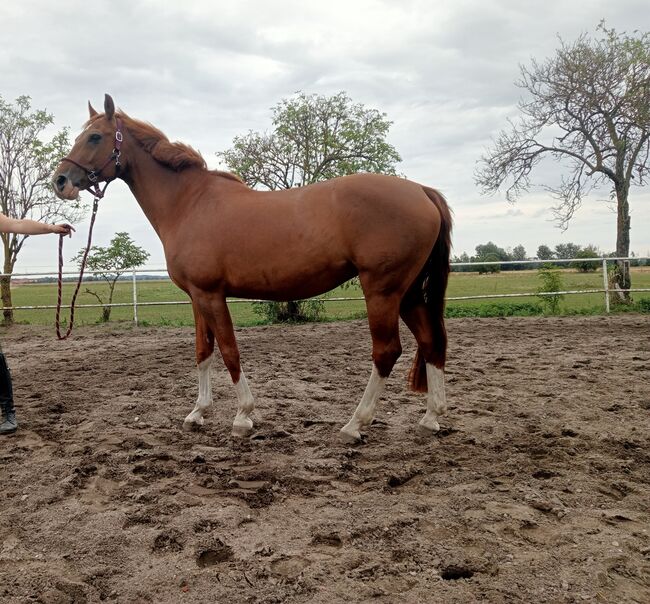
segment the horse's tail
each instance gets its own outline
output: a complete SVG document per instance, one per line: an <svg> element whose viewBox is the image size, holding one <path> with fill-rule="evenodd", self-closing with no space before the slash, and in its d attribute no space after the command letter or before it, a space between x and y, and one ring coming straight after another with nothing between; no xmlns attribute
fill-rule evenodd
<svg viewBox="0 0 650 604"><path fill-rule="evenodd" d="M422 288L422 293L431 323L433 339L432 346L432 361L435 366L443 369L445 364L447 344L447 336L444 321L445 295L450 269L450 263L452 220L451 212L443 195L433 188L423 187L424 191L436 207L440 215L441 221L439 234L426 264L417 282ZM410 388L417 392L427 392L426 364L422 351L418 348L408 380Z"/></svg>

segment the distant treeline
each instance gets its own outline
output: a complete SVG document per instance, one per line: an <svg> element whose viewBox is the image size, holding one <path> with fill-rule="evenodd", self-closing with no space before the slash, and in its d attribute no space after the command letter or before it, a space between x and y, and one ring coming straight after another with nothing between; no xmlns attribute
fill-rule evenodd
<svg viewBox="0 0 650 604"><path fill-rule="evenodd" d="M535 256L529 257L523 245L519 245L511 250L502 248L491 242L476 246L476 255L470 256L466 253L452 257L452 263L472 263L472 266L456 266L451 268L455 272L477 272L481 273L537 269L544 265L554 265L560 268L572 268L585 272L597 270L600 266L599 262L583 260L587 258L616 257L615 253L604 253L597 247L593 245L582 246L574 243L557 244L553 250L547 245L539 245ZM494 264L490 265L481 263L495 262L522 261L523 260L538 260L540 263L524 264ZM630 261L630 266L650 266L650 260L644 260L634 259ZM576 261L571 263L557 263L553 261L560 259L564 260L569 259Z"/></svg>
<svg viewBox="0 0 650 604"><path fill-rule="evenodd" d="M48 277L30 278L26 276L19 278L19 281L44 284L49 283L56 283L59 279L56 277ZM156 275L136 274L136 280L138 281L165 280L169 278L166 274ZM100 275L84 275L84 282L102 281L105 279ZM132 271L129 271L118 277L118 281L132 281ZM78 278L77 276L67 276L63 278L63 283L76 282Z"/></svg>

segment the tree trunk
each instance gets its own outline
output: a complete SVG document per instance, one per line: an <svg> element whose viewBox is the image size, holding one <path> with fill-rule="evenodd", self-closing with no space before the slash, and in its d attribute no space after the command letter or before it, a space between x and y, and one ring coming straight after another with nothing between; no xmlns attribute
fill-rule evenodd
<svg viewBox="0 0 650 604"><path fill-rule="evenodd" d="M112 308L111 306L104 306L102 310L102 322L109 322ZM115 281L111 283L109 281L109 287L110 291L109 295L108 304L112 304L113 297L114 293Z"/></svg>
<svg viewBox="0 0 650 604"><path fill-rule="evenodd" d="M628 195L629 189L626 185L616 185L617 207L617 230L616 253L617 257L629 257L630 239L630 221ZM616 266L616 273L614 279L615 285L622 290L630 289L631 285L631 281L629 267L629 261L617 261ZM632 300L629 292L621 292L619 299L628 302Z"/></svg>
<svg viewBox="0 0 650 604"><path fill-rule="evenodd" d="M11 290L10 286L11 282L11 276L0 277L0 285L2 302L4 307L3 314L3 324L7 326L14 323L13 310L7 308L12 306Z"/></svg>
<svg viewBox="0 0 650 604"><path fill-rule="evenodd" d="M5 240L4 250L5 254L3 269L3 273L9 276L0 277L0 294L4 308L3 313L3 324L6 326L13 324L14 320L13 310L8 309L13 306L11 292L11 273L13 272L13 268L8 247L8 241Z"/></svg>
<svg viewBox="0 0 650 604"><path fill-rule="evenodd" d="M297 321L303 318L303 314L299 302L295 301L287 301L287 315L290 320Z"/></svg>

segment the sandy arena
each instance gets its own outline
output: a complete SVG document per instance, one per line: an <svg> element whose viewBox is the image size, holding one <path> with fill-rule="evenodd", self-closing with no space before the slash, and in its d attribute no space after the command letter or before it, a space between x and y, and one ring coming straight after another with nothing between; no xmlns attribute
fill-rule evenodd
<svg viewBox="0 0 650 604"><path fill-rule="evenodd" d="M18 326L1 335L14 380L20 432L0 440L0 601L7 603L75 604L105 601L125 603L377 603L573 602L650 603L650 316L631 315L610 317L474 319L449 320L447 395L450 409L437 436L425 438L414 429L424 410L424 397L407 392L405 377L414 356L414 339L402 328L404 350L363 445L340 444L337 433L354 411L370 375L370 341L365 321L238 330L243 366L257 400L256 429L251 439L235 440L229 434L236 407L235 394L219 357L213 373L214 405L201 431L186 433L180 428L197 395L192 328L78 328L69 342L57 343L51 329Z"/></svg>

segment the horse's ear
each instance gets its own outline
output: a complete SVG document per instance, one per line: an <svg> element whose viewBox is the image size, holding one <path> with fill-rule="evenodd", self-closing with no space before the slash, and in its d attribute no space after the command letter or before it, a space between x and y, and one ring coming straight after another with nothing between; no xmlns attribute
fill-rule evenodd
<svg viewBox="0 0 650 604"><path fill-rule="evenodd" d="M112 98L109 94L105 94L105 101L104 106L106 118L110 121L112 120L115 112L115 107L114 102Z"/></svg>
<svg viewBox="0 0 650 604"><path fill-rule="evenodd" d="M96 116L97 115L97 111L93 108L89 100L88 102L88 107L90 118L92 118Z"/></svg>

